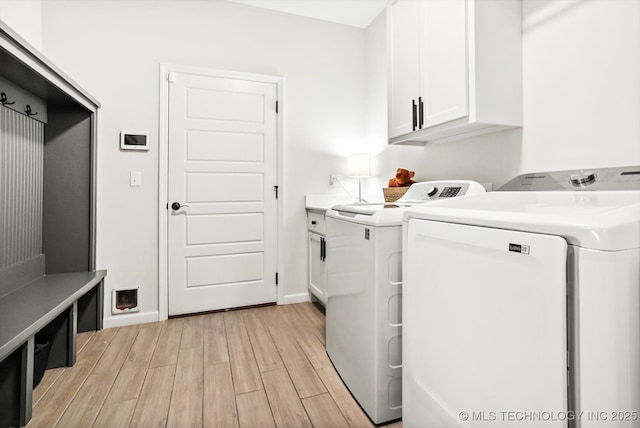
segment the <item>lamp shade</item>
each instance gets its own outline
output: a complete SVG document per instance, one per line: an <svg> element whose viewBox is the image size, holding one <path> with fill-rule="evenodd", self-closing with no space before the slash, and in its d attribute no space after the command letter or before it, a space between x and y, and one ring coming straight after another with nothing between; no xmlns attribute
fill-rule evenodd
<svg viewBox="0 0 640 428"><path fill-rule="evenodd" d="M349 156L349 167L348 172L349 176L354 177L371 177L370 160L370 154L353 154Z"/></svg>

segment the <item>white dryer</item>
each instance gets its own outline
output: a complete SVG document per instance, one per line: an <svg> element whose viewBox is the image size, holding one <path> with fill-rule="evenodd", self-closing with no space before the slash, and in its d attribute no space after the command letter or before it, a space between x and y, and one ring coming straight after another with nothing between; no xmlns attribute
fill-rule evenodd
<svg viewBox="0 0 640 428"><path fill-rule="evenodd" d="M401 377L402 273L402 220L404 211L414 206L485 192L484 187L473 181L432 181L413 184L401 199L393 203L337 205L326 212L327 262L326 343L327 353L346 386L374 423L378 424L402 417Z"/></svg>
<svg viewBox="0 0 640 428"><path fill-rule="evenodd" d="M495 192L408 209L404 216L403 359L403 427L485 427L513 426L640 427L640 166L526 174L516 178Z"/></svg>

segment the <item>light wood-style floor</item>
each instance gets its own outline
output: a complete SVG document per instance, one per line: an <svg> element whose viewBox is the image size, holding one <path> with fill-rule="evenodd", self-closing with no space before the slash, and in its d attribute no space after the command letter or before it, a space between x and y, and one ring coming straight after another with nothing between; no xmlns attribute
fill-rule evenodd
<svg viewBox="0 0 640 428"><path fill-rule="evenodd" d="M372 427L372 424L345 387L326 354L324 346L324 315L309 302L293 305L271 306L177 318L163 322L109 329L79 334L77 363L74 367L48 370L39 386L35 389L33 417L27 427L110 427L296 427ZM401 421L389 427L401 428Z"/></svg>

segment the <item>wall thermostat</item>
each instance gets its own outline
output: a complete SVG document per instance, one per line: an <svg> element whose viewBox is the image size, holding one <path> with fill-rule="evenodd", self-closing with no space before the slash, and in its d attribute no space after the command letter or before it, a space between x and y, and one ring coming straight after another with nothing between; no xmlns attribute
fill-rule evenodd
<svg viewBox="0 0 640 428"><path fill-rule="evenodd" d="M148 133L144 133L128 132L122 131L120 134L120 148L124 150L149 150L148 141Z"/></svg>

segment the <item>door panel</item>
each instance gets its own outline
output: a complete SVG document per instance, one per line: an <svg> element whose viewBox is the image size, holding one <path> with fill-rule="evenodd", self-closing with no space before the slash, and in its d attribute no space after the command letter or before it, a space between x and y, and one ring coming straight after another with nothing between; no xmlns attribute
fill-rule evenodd
<svg viewBox="0 0 640 428"><path fill-rule="evenodd" d="M510 425L498 412L503 409L515 409L533 412L543 410L556 414L567 411L566 267L567 243L561 237L411 219L408 226L403 305L403 356L404 360L403 419L407 426L417 426L418 421L426 426L460 426L459 412L485 411L488 418L494 412L491 426ZM566 421L545 421L544 426L566 426ZM464 426L486 426L486 421L470 420Z"/></svg>
<svg viewBox="0 0 640 428"><path fill-rule="evenodd" d="M309 245L309 258L308 263L309 285L314 295L325 305L327 301L327 296L326 283L327 283L325 262L322 256L324 251L323 248L326 242L324 236L311 232L308 233Z"/></svg>
<svg viewBox="0 0 640 428"><path fill-rule="evenodd" d="M420 92L423 98L425 108L424 127L429 127L466 116L468 115L467 84L468 63L467 52L467 37L469 29L467 25L467 0L422 1L423 22L421 39L421 59Z"/></svg>
<svg viewBox="0 0 640 428"><path fill-rule="evenodd" d="M275 112L276 84L176 72L175 81L170 84L169 101L169 206L175 201L182 205L177 211L169 207L168 253L169 275L168 281L169 315L190 313L272 302L276 301L277 202L273 188L276 183L277 117Z"/></svg>
<svg viewBox="0 0 640 428"><path fill-rule="evenodd" d="M264 192L263 174L259 173L244 173L240 174L232 173L188 173L186 177L187 181L187 203L245 202L263 202ZM267 196L274 197L271 194Z"/></svg>
<svg viewBox="0 0 640 428"><path fill-rule="evenodd" d="M419 13L421 1L413 0L396 1L392 6L387 7L387 21L389 36L387 45L388 50L389 98L388 132L390 139L413 131L413 120L412 99L417 103L420 92L419 81L419 39L420 17Z"/></svg>
<svg viewBox="0 0 640 428"><path fill-rule="evenodd" d="M209 119L214 120L237 121L260 123L264 123L264 97L260 94L256 94L237 92L233 92L225 90L211 90L199 88L189 88L187 91L187 119ZM217 101L214 103L210 102L213 98Z"/></svg>
<svg viewBox="0 0 640 428"><path fill-rule="evenodd" d="M186 160L191 161L246 162L255 162L260 163L264 161L264 140L263 136L259 134L204 131L187 131L186 139L187 141Z"/></svg>
<svg viewBox="0 0 640 428"><path fill-rule="evenodd" d="M228 214L206 215L189 216L187 219L187 245L215 244L239 242L263 242L263 229L264 215L261 213L251 213L249 214Z"/></svg>
<svg viewBox="0 0 640 428"><path fill-rule="evenodd" d="M228 285L231 283L249 281L258 281L262 279L262 268L263 260L262 253L244 253L242 254L229 254L205 257L190 257L186 259L187 265L187 288L215 285Z"/></svg>

